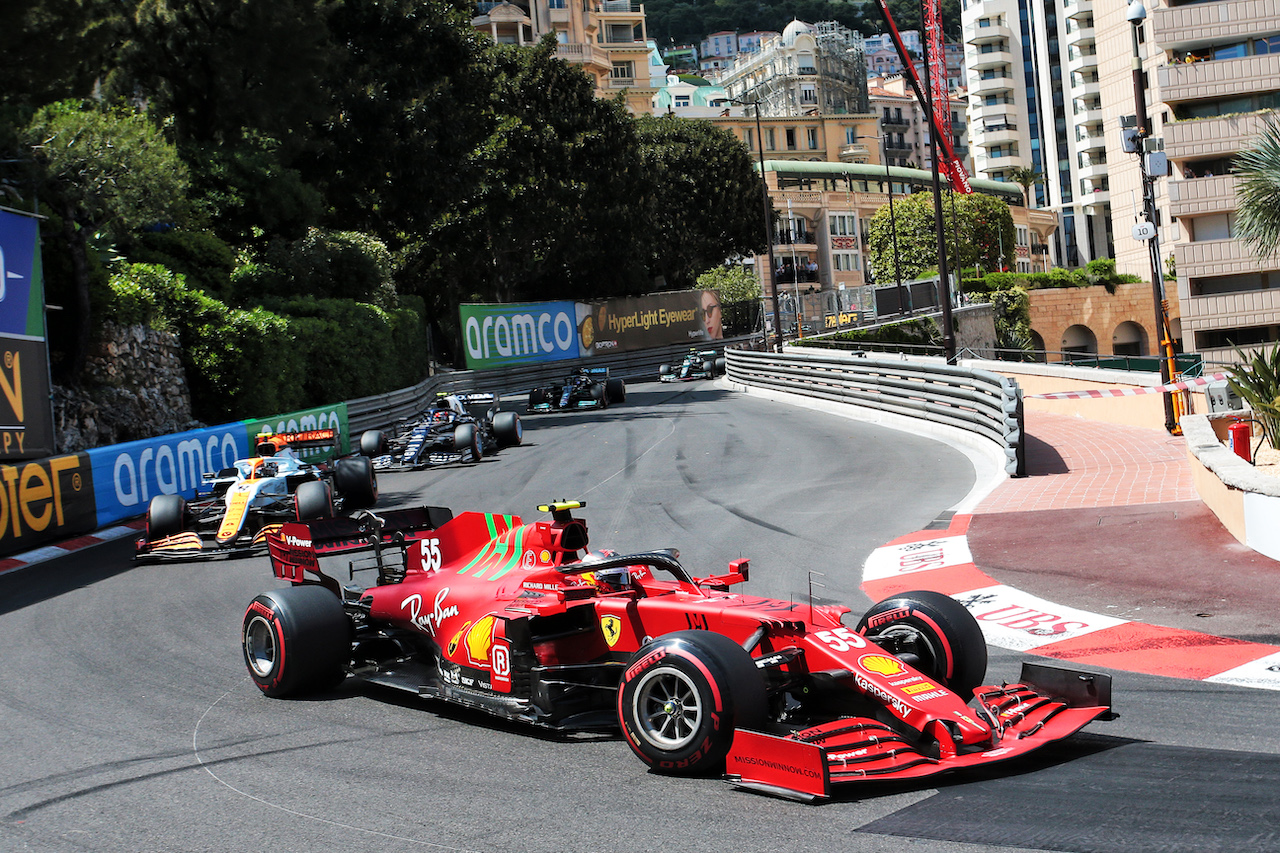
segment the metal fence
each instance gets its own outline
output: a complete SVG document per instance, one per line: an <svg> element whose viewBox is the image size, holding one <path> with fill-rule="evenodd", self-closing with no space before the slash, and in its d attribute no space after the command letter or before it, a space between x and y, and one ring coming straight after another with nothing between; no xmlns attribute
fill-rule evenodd
<svg viewBox="0 0 1280 853"><path fill-rule="evenodd" d="M944 362L871 359L859 354L834 351L798 352L793 349L781 354L736 350L727 352L728 378L733 382L864 407L961 429L993 442L1004 453L1006 473L1012 476L1026 476L1022 394L1015 380L984 370L951 366Z"/></svg>

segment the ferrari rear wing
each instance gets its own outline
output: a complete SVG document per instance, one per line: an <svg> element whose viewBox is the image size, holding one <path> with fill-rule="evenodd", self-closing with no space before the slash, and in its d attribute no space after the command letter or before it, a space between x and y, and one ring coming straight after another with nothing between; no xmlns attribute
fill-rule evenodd
<svg viewBox="0 0 1280 853"><path fill-rule="evenodd" d="M310 572L325 580L317 558L324 556L380 549L384 547L401 547L421 539L453 518L451 509L439 507L416 507L375 513L365 510L348 517L329 518L287 523L266 537L274 576L297 584L306 582L305 573Z"/></svg>

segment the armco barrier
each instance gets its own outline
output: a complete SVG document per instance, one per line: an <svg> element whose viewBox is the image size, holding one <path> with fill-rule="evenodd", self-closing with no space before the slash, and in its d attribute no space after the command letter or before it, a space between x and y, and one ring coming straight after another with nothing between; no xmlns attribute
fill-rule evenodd
<svg viewBox="0 0 1280 853"><path fill-rule="evenodd" d="M813 397L925 420L973 433L996 444L1005 456L1005 472L1011 476L1025 476L1025 439L1021 391L1015 381L988 371L948 365L940 359L898 360L868 358L860 354L833 350L802 352L792 349L780 354L735 350L727 351L728 379L740 384Z"/></svg>
<svg viewBox="0 0 1280 853"><path fill-rule="evenodd" d="M543 364L496 370L443 372L430 377L415 386L346 402L351 436L355 436L368 429L384 428L403 418L411 417L429 407L439 391L475 391L507 395L524 395L531 389L560 380L580 367L608 367L611 375L628 380L654 380L658 375L660 366L678 361L691 349L718 349L756 344L760 338L743 337L714 341L679 345L572 360L561 360Z"/></svg>

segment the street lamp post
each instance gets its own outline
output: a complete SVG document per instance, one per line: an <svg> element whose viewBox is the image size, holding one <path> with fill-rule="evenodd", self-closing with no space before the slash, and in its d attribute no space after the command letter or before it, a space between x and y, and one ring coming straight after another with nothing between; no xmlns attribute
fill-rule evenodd
<svg viewBox="0 0 1280 853"><path fill-rule="evenodd" d="M1139 38L1139 29L1148 14L1141 0L1131 0L1125 17L1132 24L1133 79L1136 132L1134 140L1138 156L1143 193L1144 211L1148 227L1143 233L1149 233L1147 240L1151 271L1156 335L1158 340L1153 348L1159 364L1162 385L1170 384L1172 375L1169 359L1161 357L1160 348L1171 346L1172 337L1164 307L1163 278L1160 261L1159 238L1154 188L1155 178L1148 169L1144 140L1152 134L1145 102L1142 61ZM1163 395L1166 429L1172 433L1179 431L1172 394L1166 390Z"/></svg>
<svg viewBox="0 0 1280 853"><path fill-rule="evenodd" d="M768 269L770 277L775 339L775 351L780 353L783 349L779 297L774 254L774 245L771 210L772 208L765 166L759 101L750 102L730 101L735 104L753 106L755 114L756 141L763 194L763 216L768 258ZM764 282L764 274L760 275L762 287Z"/></svg>
<svg viewBox="0 0 1280 853"><path fill-rule="evenodd" d="M896 283L898 292L899 310L900 315L911 312L911 302L909 290L904 289L901 272L893 198L892 182L888 152L888 139L890 134L886 132L875 137L859 135L858 139L878 139L881 143L882 153L886 174L886 190L887 190Z"/></svg>

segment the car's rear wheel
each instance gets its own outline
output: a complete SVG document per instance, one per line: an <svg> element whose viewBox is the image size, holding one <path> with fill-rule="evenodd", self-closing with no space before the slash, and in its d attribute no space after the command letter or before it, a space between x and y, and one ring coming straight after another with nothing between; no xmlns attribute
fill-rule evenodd
<svg viewBox="0 0 1280 853"><path fill-rule="evenodd" d="M497 440L499 448L521 445L523 436L523 427L516 412L497 412L492 419L492 426L494 435Z"/></svg>
<svg viewBox="0 0 1280 853"><path fill-rule="evenodd" d="M633 662L624 673L618 696L618 714L624 737L637 756L661 772L683 775L708 772L721 767L737 728L761 729L766 722L767 700L763 677L748 652L728 638L705 630L672 632L646 644L633 656Z"/></svg>
<svg viewBox="0 0 1280 853"><path fill-rule="evenodd" d="M620 378L612 378L605 381L605 395L609 403L620 403L625 402L626 396L625 381Z"/></svg>
<svg viewBox="0 0 1280 853"><path fill-rule="evenodd" d="M245 613L242 623L242 651L251 677L264 694L276 698L332 688L343 678L351 647L351 624L338 599L332 592L318 585L302 585L265 593L254 598Z"/></svg>
<svg viewBox="0 0 1280 853"><path fill-rule="evenodd" d="M146 517L146 532L148 541L156 541L183 531L185 526L186 502L181 495L166 495L154 496L150 501Z"/></svg>
<svg viewBox="0 0 1280 853"><path fill-rule="evenodd" d="M372 507L377 503L378 489L376 474L371 461L368 457L358 456L339 460L335 466L335 486L338 493L343 497L344 509Z"/></svg>
<svg viewBox="0 0 1280 853"><path fill-rule="evenodd" d="M332 518L335 514L333 505L332 492L328 484L322 481L311 480L299 484L294 493L295 513L298 520L303 521L314 519Z"/></svg>
<svg viewBox="0 0 1280 853"><path fill-rule="evenodd" d="M921 590L901 593L874 605L863 615L857 626L857 632L914 668L941 682L949 689L966 699L971 697L974 689L985 681L988 658L986 643L977 621L967 609L953 598L938 592Z"/></svg>

